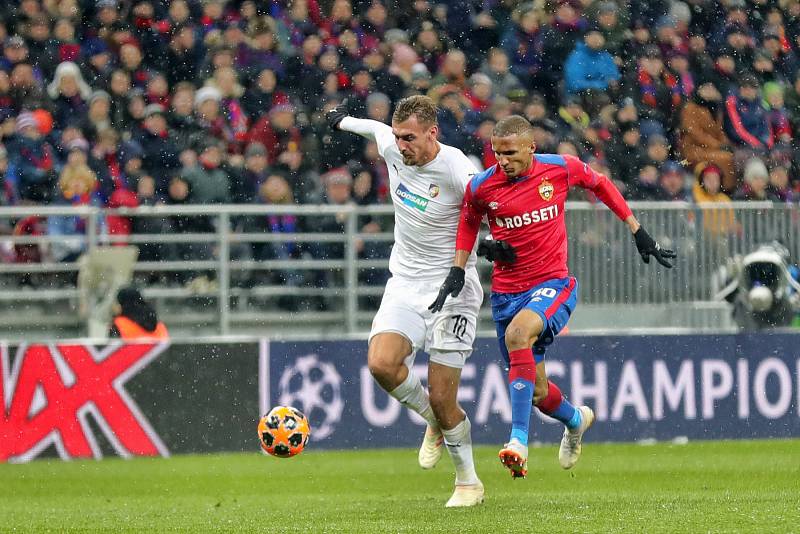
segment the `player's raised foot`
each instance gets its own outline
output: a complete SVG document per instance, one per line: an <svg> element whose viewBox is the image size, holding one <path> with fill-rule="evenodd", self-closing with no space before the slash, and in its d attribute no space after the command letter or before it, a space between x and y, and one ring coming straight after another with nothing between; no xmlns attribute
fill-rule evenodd
<svg viewBox="0 0 800 534"><path fill-rule="evenodd" d="M424 469L431 469L436 466L442 455L444 439L440 429L434 429L428 425L419 451L418 458L419 465Z"/></svg>
<svg viewBox="0 0 800 534"><path fill-rule="evenodd" d="M512 478L524 478L527 474L527 465L528 447L524 445L514 438L509 441L499 453L500 462L510 471Z"/></svg>
<svg viewBox="0 0 800 534"><path fill-rule="evenodd" d="M582 438L585 432L590 428L594 421L594 414L592 409L587 406L582 406L578 408L581 414L581 423L576 429L565 429L561 442L559 450L559 461L562 468L569 469L573 467L577 462L581 454L582 446Z"/></svg>
<svg viewBox="0 0 800 534"><path fill-rule="evenodd" d="M479 480L476 484L466 485L456 485L454 492L445 505L447 507L469 507L478 505L484 503L484 486Z"/></svg>

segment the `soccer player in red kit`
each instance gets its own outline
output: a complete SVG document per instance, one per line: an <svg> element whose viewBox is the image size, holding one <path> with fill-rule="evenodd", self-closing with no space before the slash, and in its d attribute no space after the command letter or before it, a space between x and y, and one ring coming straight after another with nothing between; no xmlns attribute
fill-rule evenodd
<svg viewBox="0 0 800 534"><path fill-rule="evenodd" d="M651 256L667 268L672 266L666 259L677 257L674 252L661 248L640 225L618 190L607 177L596 172L578 158L568 155L536 154L530 123L523 117L515 115L501 120L495 126L491 140L498 164L473 177L465 192L457 234L455 261L430 309L435 314L449 296L457 297L464 283L464 268L479 232L482 217L487 217L493 239L480 243L477 253L494 262L491 302L500 348L509 366L509 389L512 411L512 428L509 441L500 452L500 459L514 478L527 475L528 437L532 405L566 425L559 451L559 462L564 469L572 468L580 457L582 436L594 421L593 411L588 406L574 407L546 375L544 357L547 347L566 324L576 304L578 284L567 269L567 240L564 209L569 187L576 185L590 190L630 228L640 255L647 264Z"/></svg>

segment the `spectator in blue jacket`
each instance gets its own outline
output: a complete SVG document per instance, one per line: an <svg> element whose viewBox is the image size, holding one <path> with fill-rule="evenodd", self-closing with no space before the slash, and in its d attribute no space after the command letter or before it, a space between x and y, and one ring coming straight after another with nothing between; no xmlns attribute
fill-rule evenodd
<svg viewBox="0 0 800 534"><path fill-rule="evenodd" d="M727 135L739 148L754 152L762 153L772 148L774 141L773 133L770 126L767 111L762 102L758 80L752 74L747 74L741 77L738 90L730 94L725 101L724 125Z"/></svg>
<svg viewBox="0 0 800 534"><path fill-rule="evenodd" d="M583 41L579 41L567 59L565 67L565 88L567 93L583 95L585 99L593 101L599 99L608 100L608 92L617 85L620 78L620 73L610 53L604 48L605 42L603 34L596 28L592 28L585 35ZM593 108L597 106L589 106Z"/></svg>

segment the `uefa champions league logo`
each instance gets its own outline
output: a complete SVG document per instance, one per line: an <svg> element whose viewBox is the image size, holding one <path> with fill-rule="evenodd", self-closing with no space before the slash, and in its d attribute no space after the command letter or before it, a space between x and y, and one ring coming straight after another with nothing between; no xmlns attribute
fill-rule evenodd
<svg viewBox="0 0 800 534"><path fill-rule="evenodd" d="M315 353L297 358L293 366L285 368L281 376L278 387L280 405L296 407L305 413L310 423L312 436L314 440L324 439L334 432L336 424L340 421L344 406L341 394L341 378L333 364L319 360Z"/></svg>

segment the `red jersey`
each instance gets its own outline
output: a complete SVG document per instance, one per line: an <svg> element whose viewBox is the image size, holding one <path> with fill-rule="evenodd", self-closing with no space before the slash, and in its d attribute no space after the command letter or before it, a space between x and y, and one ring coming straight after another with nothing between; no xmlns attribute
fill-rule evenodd
<svg viewBox="0 0 800 534"><path fill-rule="evenodd" d="M472 251L483 218L486 214L493 239L506 241L516 249L517 259L513 264L495 263L492 278L492 290L501 293L515 293L525 291L546 280L568 276L567 259L567 238L564 209L568 191L571 186L577 185L590 190L623 221L633 213L618 190L606 176L596 172L576 157L567 155L535 154L531 168L519 178L511 179L496 165L473 177L465 191L456 241L456 249Z"/></svg>

